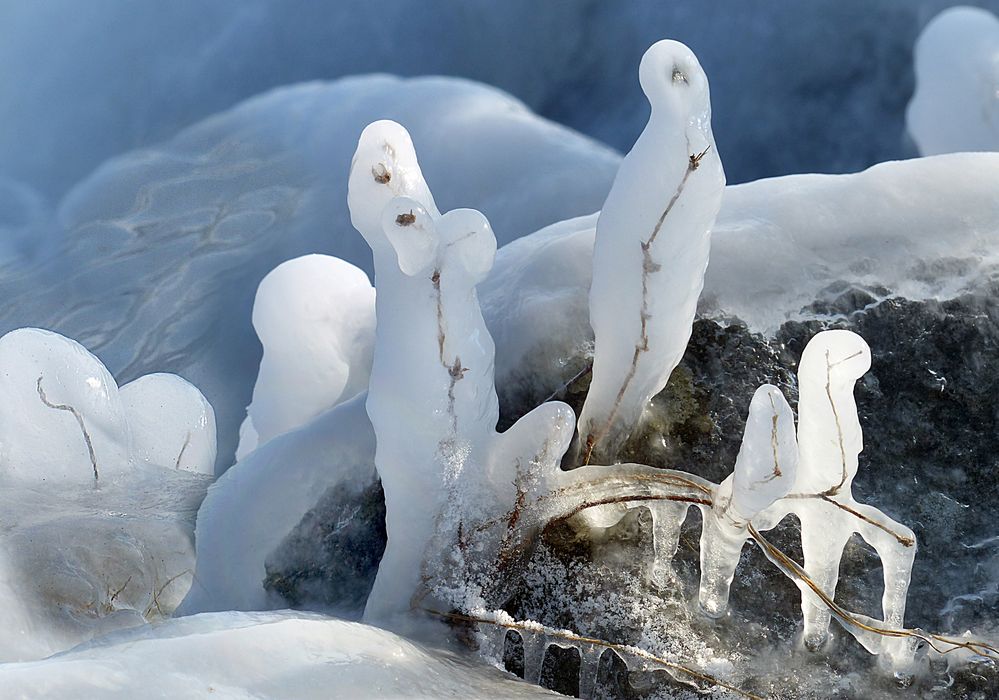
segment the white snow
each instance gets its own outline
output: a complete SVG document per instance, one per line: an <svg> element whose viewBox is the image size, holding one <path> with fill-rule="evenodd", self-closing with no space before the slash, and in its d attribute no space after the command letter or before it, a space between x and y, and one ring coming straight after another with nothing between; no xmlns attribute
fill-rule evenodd
<svg viewBox="0 0 999 700"><path fill-rule="evenodd" d="M914 54L916 88L906 112L908 130L923 156L962 151L999 151L999 18L988 10L974 7L958 6L943 11L924 28L915 45Z"/></svg>
<svg viewBox="0 0 999 700"><path fill-rule="evenodd" d="M378 628L310 613L285 611L264 613L213 613L171 620L117 633L42 662L0 665L0 684L5 698L24 700L42 697L52 700L73 700L84 697L96 700L209 697L230 700L256 698L284 698L311 699L377 697L390 698L523 698L560 696L447 650L424 646Z"/></svg>
<svg viewBox="0 0 999 700"><path fill-rule="evenodd" d="M137 461L150 465L189 471L213 476L216 457L216 423L213 409L198 389L180 377L172 374L154 373L139 378L121 387L119 395L126 413L132 439L132 452Z"/></svg>
<svg viewBox="0 0 999 700"><path fill-rule="evenodd" d="M302 426L323 411L367 389L374 336L374 290L363 270L332 256L313 254L286 261L265 276L257 290L252 317L254 328L264 349L251 403L247 408L247 440L241 439L237 452L237 459L278 435Z"/></svg>

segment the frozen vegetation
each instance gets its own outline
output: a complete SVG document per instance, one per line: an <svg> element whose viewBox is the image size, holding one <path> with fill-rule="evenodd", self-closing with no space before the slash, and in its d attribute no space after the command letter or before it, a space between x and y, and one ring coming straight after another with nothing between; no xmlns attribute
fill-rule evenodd
<svg viewBox="0 0 999 700"><path fill-rule="evenodd" d="M488 667L516 669L523 678L591 698L607 695L612 664L630 693L803 697L941 687L999 663L995 616L938 630L916 628L907 604L922 541L897 513L894 491L854 489L864 472L865 422L857 396L880 390L871 347L857 332L831 326L858 313L840 310L846 295L863 310L899 300L941 300L993 291L999 245L999 153L955 153L881 164L851 175L793 175L726 187L705 70L684 44L662 40L648 49L637 71L652 116L626 157L531 113L500 91L458 79L372 76L280 88L198 123L162 144L113 158L70 190L51 214L42 196L13 181L0 181L2 249L0 322L18 328L0 338L0 684L13 697L131 697L154 690L167 696L270 697L384 696L533 697L547 692ZM790 322L809 329L788 379L752 377L744 396L722 396L738 414L737 451L710 480L690 465L652 463L669 418L691 410L674 383L698 316L770 344ZM962 92L970 81L941 81L941 73L986 76L994 17L963 8L931 22L916 48L919 88L909 112L910 129L923 151L989 150L989 143L948 139L986 134L991 105ZM991 577L990 529L953 556ZM946 590L940 609L960 608L968 597Z"/></svg>

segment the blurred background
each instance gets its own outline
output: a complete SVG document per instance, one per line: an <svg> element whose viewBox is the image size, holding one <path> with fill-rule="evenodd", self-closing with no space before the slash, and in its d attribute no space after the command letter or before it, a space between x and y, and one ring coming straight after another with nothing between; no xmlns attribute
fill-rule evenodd
<svg viewBox="0 0 999 700"><path fill-rule="evenodd" d="M540 114L579 130L619 150L627 150L645 123L647 111L635 75L642 51L657 39L669 36L686 42L699 57L711 81L715 131L730 183L796 172L848 172L885 160L916 155L905 133L904 108L913 90L912 47L921 28L938 12L955 3L948 0L640 0L613 2L594 0L340 0L333 2L295 0L0 0L0 174L52 203L108 157L170 138L184 127L258 93L284 84L372 72L463 76L503 88ZM999 12L999 0L966 1Z"/></svg>

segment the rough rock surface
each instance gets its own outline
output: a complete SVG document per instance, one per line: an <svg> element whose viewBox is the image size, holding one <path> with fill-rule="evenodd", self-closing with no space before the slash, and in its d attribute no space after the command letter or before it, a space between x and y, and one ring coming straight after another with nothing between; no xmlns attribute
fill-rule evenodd
<svg viewBox="0 0 999 700"><path fill-rule="evenodd" d="M999 626L999 530L992 515L999 506L999 486L995 480L999 447L999 284L944 302L884 298L884 289L834 288L826 299L813 305L815 320L785 323L771 339L749 332L743 325L696 320L685 357L620 459L680 468L719 482L733 468L752 391L765 381L777 384L796 405L796 366L807 340L824 328L847 328L861 334L872 347L873 365L856 392L866 442L855 487L858 496L913 528L919 540L906 624L931 631L992 637ZM702 658L713 649L733 649L743 688L767 694L810 693L840 697L902 697L915 690L929 697L993 697L999 690L996 670L980 666L951 675L937 667L905 689L875 670L876 662L834 626L834 641L818 656L798 651L795 640L799 625L798 592L752 547L747 547L733 587L730 616L715 624L699 618L690 601L696 599L698 515L692 510L666 582L650 591L643 566L651 551L651 524L643 508L592 541L583 541L567 528L549 533L525 574L525 584L508 606L516 615L626 643L647 642L650 634L676 658ZM347 589L353 605L362 588L345 579L371 580L382 543L376 490L363 505L338 503L331 492L294 534L296 558L284 558L272 585L295 604L305 596L336 606ZM851 609L876 615L882 587L880 561L866 545L855 539L845 552L837 597ZM610 652L603 658L597 687L611 696L647 697L677 683L662 673L629 675ZM550 652L541 679L550 687L572 694L579 662L575 652ZM568 375L584 372L557 395L578 410L588 387L585 357L561 358ZM547 397L545 388L532 393L521 384L514 395L502 397L503 422L508 424ZM794 521L775 530L773 540L793 556L800 556ZM511 632L507 645L507 667L515 671L524 665L519 638ZM803 677L823 679L818 687L800 688ZM590 595L598 604L567 604ZM658 612L647 616L643 601ZM361 541L373 551L357 551Z"/></svg>

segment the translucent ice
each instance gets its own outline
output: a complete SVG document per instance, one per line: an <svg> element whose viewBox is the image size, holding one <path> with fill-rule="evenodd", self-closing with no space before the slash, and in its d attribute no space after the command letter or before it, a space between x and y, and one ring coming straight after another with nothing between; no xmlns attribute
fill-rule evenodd
<svg viewBox="0 0 999 700"><path fill-rule="evenodd" d="M119 397L117 385L102 363L76 342L52 332L36 329L19 329L0 338L0 393L5 398L0 404L0 470L19 481L40 482L50 480L64 483L93 484L102 479L109 480L130 468L130 435L124 407Z"/></svg>
<svg viewBox="0 0 999 700"><path fill-rule="evenodd" d="M199 390L188 382L173 374L156 373L141 377L121 387L119 393L131 431L133 454L137 461L151 465L213 475L216 456L216 428L214 411Z"/></svg>
<svg viewBox="0 0 999 700"><path fill-rule="evenodd" d="M795 435L794 415L779 389L765 384L757 390L751 401L744 436L732 475L723 481L716 490L712 509L704 513L704 523L700 550L701 576L699 597L701 608L711 616L720 616L726 609L729 590L744 542L750 536L746 528L756 515L787 494L795 482L798 458L798 447Z"/></svg>
<svg viewBox="0 0 999 700"><path fill-rule="evenodd" d="M495 432L499 411L493 380L494 347L479 308L474 286L489 273L497 245L486 217L474 210L455 210L440 216L421 172L410 137L399 124L378 121L363 130L351 168L349 202L352 220L373 250L376 275L376 342L367 408L377 439L376 463L386 496L388 542L364 616L381 621L409 610L429 595L440 595L442 582L459 589L448 603L466 608L482 582L468 579L476 563L495 567L499 542L483 523L496 523L513 513L542 474L554 472L571 436L571 410L565 405L545 405L524 417L503 435ZM469 537L475 537L475 555L467 547Z"/></svg>
<svg viewBox="0 0 999 700"><path fill-rule="evenodd" d="M639 71L640 83L652 107L650 121L621 166L597 221L590 295L590 321L596 336L591 386L579 420L579 435L584 444L584 462L613 458L617 447L634 427L648 400L663 388L686 347L708 260L710 230L720 206L725 180L710 126L711 111L707 79L694 54L679 42L664 40L653 45L644 55Z"/></svg>
<svg viewBox="0 0 999 700"><path fill-rule="evenodd" d="M367 388L374 335L374 290L364 272L350 263L331 256L314 254L285 261L266 276L258 287L253 310L253 325L264 349L245 428L255 439L241 440L237 454L238 459L275 436L304 425L317 415Z"/></svg>

